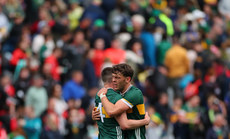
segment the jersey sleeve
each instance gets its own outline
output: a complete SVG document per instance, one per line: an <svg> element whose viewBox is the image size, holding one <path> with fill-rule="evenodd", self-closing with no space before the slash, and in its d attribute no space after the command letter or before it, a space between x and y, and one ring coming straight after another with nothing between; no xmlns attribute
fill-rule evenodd
<svg viewBox="0 0 230 139"><path fill-rule="evenodd" d="M143 104L143 97L142 93L139 89L135 89L133 90L129 92L128 91L126 95L125 93L125 95L121 100L127 105L131 108L136 105L141 104Z"/></svg>
<svg viewBox="0 0 230 139"><path fill-rule="evenodd" d="M112 89L108 89L107 94L106 95L109 101L114 104L119 100L122 99L121 95L119 94L113 90Z"/></svg>

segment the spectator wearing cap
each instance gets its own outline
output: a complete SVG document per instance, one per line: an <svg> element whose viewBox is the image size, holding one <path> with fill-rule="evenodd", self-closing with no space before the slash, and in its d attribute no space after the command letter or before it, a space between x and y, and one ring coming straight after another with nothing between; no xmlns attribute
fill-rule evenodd
<svg viewBox="0 0 230 139"><path fill-rule="evenodd" d="M95 20L91 38L90 40L91 46L94 46L95 41L99 38L102 38L103 39L105 44L105 48L109 48L110 46L112 36L111 35L105 28L105 23L102 19L98 19L96 20Z"/></svg>
<svg viewBox="0 0 230 139"><path fill-rule="evenodd" d="M26 94L25 101L26 106L30 106L33 107L34 111L35 117L39 117L42 113L43 112L45 111L47 107L48 99L47 92L43 86L43 78L39 75L35 75L33 78L33 83L32 85L28 90Z"/></svg>

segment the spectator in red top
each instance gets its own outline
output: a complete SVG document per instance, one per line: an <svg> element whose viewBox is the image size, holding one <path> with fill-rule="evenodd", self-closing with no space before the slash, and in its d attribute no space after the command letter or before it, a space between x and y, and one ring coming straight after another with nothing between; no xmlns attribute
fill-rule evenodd
<svg viewBox="0 0 230 139"><path fill-rule="evenodd" d="M35 33L39 31L39 27L43 24L46 23L44 24L48 24L48 25L51 29L55 24L55 22L51 17L49 13L48 9L44 8L46 7L41 7L39 10L39 19L31 25L31 29L32 33Z"/></svg>
<svg viewBox="0 0 230 139"><path fill-rule="evenodd" d="M91 59L93 63L96 75L99 79L100 75L103 63L104 63L105 57L105 51L103 50L105 46L105 44L103 43L105 43L103 39L99 38L95 41L94 46L95 49L92 49L91 53L92 55L91 54Z"/></svg>
<svg viewBox="0 0 230 139"><path fill-rule="evenodd" d="M21 39L18 45L18 48L13 51L11 61L10 59L10 64L15 67L19 61L19 60L23 59L27 59L27 56L26 51L29 47L29 42L24 39Z"/></svg>
<svg viewBox="0 0 230 139"><path fill-rule="evenodd" d="M110 60L112 64L119 64L125 62L126 55L125 51L121 49L121 45L119 41L115 38L116 39L113 39L111 48L107 48L105 51L105 58Z"/></svg>
<svg viewBox="0 0 230 139"><path fill-rule="evenodd" d="M60 48L55 48L53 51L52 55L48 57L45 59L45 63L43 64L47 64L50 65L51 74L53 79L57 81L60 81L60 73L62 73L63 69L63 68L59 66L58 58L60 58L62 54L62 52Z"/></svg>

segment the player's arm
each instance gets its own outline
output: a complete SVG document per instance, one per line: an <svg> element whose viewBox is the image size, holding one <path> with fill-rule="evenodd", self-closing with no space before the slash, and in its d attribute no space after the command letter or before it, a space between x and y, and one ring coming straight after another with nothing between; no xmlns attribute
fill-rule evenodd
<svg viewBox="0 0 230 139"><path fill-rule="evenodd" d="M115 118L119 124L122 130L134 129L144 125L148 125L150 121L150 118L147 112L146 111L145 117L144 119L138 120L127 119L127 115L126 112L123 112L123 113L115 117Z"/></svg>
<svg viewBox="0 0 230 139"><path fill-rule="evenodd" d="M98 95L100 98L103 106L106 112L110 117L115 117L113 116L119 115L124 112L128 110L130 108L132 108L127 105L127 104L122 101L122 99L118 100L115 104L111 103L106 96L107 90L106 88L102 88L98 93Z"/></svg>
<svg viewBox="0 0 230 139"><path fill-rule="evenodd" d="M106 96L102 98L101 97L101 101L105 110L110 117L115 117L113 116L119 115L124 112L128 110L130 107L122 101L122 99L119 100L114 104L109 101Z"/></svg>

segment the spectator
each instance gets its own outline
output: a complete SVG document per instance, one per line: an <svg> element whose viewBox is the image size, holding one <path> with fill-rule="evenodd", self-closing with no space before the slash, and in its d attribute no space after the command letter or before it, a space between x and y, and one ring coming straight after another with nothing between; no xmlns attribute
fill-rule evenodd
<svg viewBox="0 0 230 139"><path fill-rule="evenodd" d="M40 134L42 129L42 124L40 118L36 117L35 114L35 113L32 107L28 106L25 109L25 118L23 119L19 119L18 124L21 128L22 126L25 132L27 137L31 139L38 139L40 138Z"/></svg>
<svg viewBox="0 0 230 139"><path fill-rule="evenodd" d="M63 139L63 138L59 132L58 129L58 123L57 116L55 114L51 113L47 115L45 121L45 125L41 133L41 135L40 139Z"/></svg>
<svg viewBox="0 0 230 139"><path fill-rule="evenodd" d="M110 60L112 64L117 64L125 62L125 58L126 54L124 50L121 49L121 47L120 42L116 39L114 39L113 41L112 39L111 48L107 48L105 51L105 58L109 60L109 62Z"/></svg>
<svg viewBox="0 0 230 139"><path fill-rule="evenodd" d="M52 89L52 94L51 98L52 96L54 100L54 108L55 112L59 115L63 115L61 114L67 109L67 105L63 98L62 97L62 89L60 84L55 84Z"/></svg>
<svg viewBox="0 0 230 139"><path fill-rule="evenodd" d="M142 50L143 48L144 63L146 67L155 67L157 66L156 55L156 46L155 39L151 31L151 30L148 29L148 27L146 27L147 29L141 32L140 37L140 38L142 41L143 45ZM137 20L136 18L135 20Z"/></svg>
<svg viewBox="0 0 230 139"><path fill-rule="evenodd" d="M126 52L126 62L130 65L131 65L135 72L138 73L139 66L143 65L144 61L143 57L142 46L141 42L137 41L135 42L133 42L132 46L131 44L131 48L129 48ZM134 78L136 75L135 73Z"/></svg>
<svg viewBox="0 0 230 139"><path fill-rule="evenodd" d="M103 50L105 46L104 41L103 39L99 38L97 40L96 38L94 45L94 49L93 49L88 53L90 53L90 57L93 63L95 71L95 73L98 79L100 76L100 74L102 70L102 66L104 62L105 58L105 54L104 50Z"/></svg>
<svg viewBox="0 0 230 139"><path fill-rule="evenodd" d="M125 6L121 4L123 3L121 2L117 2L116 8L112 10L109 14L108 20L108 24L111 29L113 33L117 33L121 30L122 26L131 22L130 19L129 15L125 9Z"/></svg>
<svg viewBox="0 0 230 139"><path fill-rule="evenodd" d="M63 95L62 95L66 102L67 100L67 102L71 99L77 100L82 99L86 92L85 91L85 90L81 84L83 80L83 75L81 71L74 71L72 74L72 79L66 83L65 84L63 87Z"/></svg>
<svg viewBox="0 0 230 139"><path fill-rule="evenodd" d="M200 102L200 100L199 96L195 95L191 97L190 98L187 102L186 102L182 108L184 110L184 114L181 113L180 121L183 123L179 137L184 138L203 138L203 135L199 133L202 132L202 129L198 128L200 124L201 125L202 125L201 116L201 107L199 106ZM189 125L193 125L194 126L189 126Z"/></svg>
<svg viewBox="0 0 230 139"><path fill-rule="evenodd" d="M167 52L171 47L172 44L171 43L168 39L166 33L164 33L162 37L162 41L160 43L157 47L157 54L158 52L157 56L158 62L157 60L158 64L163 65L165 60L165 56Z"/></svg>
<svg viewBox="0 0 230 139"><path fill-rule="evenodd" d="M18 102L17 102L19 106L24 106L24 101L26 93L28 89L31 84L30 80L31 78L30 74L30 70L26 67L24 68L22 68L18 79L14 84L15 88L15 92L16 98Z"/></svg>
<svg viewBox="0 0 230 139"><path fill-rule="evenodd" d="M69 110L69 115L67 121L66 128L67 126L68 133L65 138L72 139L81 139L84 135L84 133L82 131L84 126L85 114L84 110L80 109L79 109L74 108Z"/></svg>
<svg viewBox="0 0 230 139"><path fill-rule="evenodd" d="M174 92L175 95L182 96L182 93L178 86L180 81L183 76L189 72L189 61L187 57L187 54L186 49L185 49L179 44L178 39L175 35L172 48L169 49L166 54L165 61L164 60L165 65L168 70L169 86L171 86L173 88Z"/></svg>
<svg viewBox="0 0 230 139"><path fill-rule="evenodd" d="M92 47L94 43L95 45L95 41L99 38L102 38L103 39L105 44L105 48L109 48L111 43L111 35L105 28L105 23L102 19L99 19L95 20L92 33L91 40L90 40Z"/></svg>
<svg viewBox="0 0 230 139"><path fill-rule="evenodd" d="M8 133L10 130L10 122L11 116L15 115L15 107L16 103L15 96L15 90L11 83L11 80L10 75L4 74L6 75L2 75L2 77L0 79L0 112L0 121L7 131Z"/></svg>
<svg viewBox="0 0 230 139"><path fill-rule="evenodd" d="M168 105L168 95L165 93L161 93L159 96L158 102L157 102L155 106L156 112L158 112L160 114L162 121L164 124L164 130L169 130L167 129L169 125L169 121L171 110L169 106Z"/></svg>
<svg viewBox="0 0 230 139"><path fill-rule="evenodd" d="M1 22L0 27L1 31L0 32L0 42L2 42L5 38L9 32L9 22L5 14L4 13L3 11L2 13L2 6L0 9L0 18Z"/></svg>
<svg viewBox="0 0 230 139"><path fill-rule="evenodd" d="M64 99L62 97L62 86L59 84L55 84L52 89L52 94L51 96L54 100L54 110L57 115L58 115L59 119L59 127L58 127L60 132L62 135L65 134L65 120L63 116L64 112L67 110L68 106Z"/></svg>
<svg viewBox="0 0 230 139"><path fill-rule="evenodd" d="M212 127L208 130L206 137L206 139L215 139L220 138L227 139L229 137L228 133L229 135L229 131L228 128L226 124L226 121L223 115L219 114L218 113L215 117L215 120Z"/></svg>
<svg viewBox="0 0 230 139"><path fill-rule="evenodd" d="M52 55L51 55L45 59L45 63L48 67L49 64L50 68L50 72L52 76L53 79L57 81L60 81L60 74L64 72L64 68L60 67L58 60L61 57L62 53L61 49L59 48L55 48L53 51Z"/></svg>
<svg viewBox="0 0 230 139"><path fill-rule="evenodd" d="M32 85L28 90L26 94L25 101L26 106L29 106L33 108L34 109L34 113L35 117L38 117L46 110L47 106L47 92L43 86L43 78L39 75L35 75L33 78L33 83Z"/></svg>
<svg viewBox="0 0 230 139"><path fill-rule="evenodd" d="M18 48L13 51L11 61L10 59L10 64L14 67L16 67L19 61L22 60L27 60L28 56L27 57L26 51L28 50L29 46L29 42L23 38L19 41L18 46Z"/></svg>
<svg viewBox="0 0 230 139"><path fill-rule="evenodd" d="M91 21L93 24L96 19L101 19L105 21L106 20L106 16L104 12L101 8L100 5L102 4L102 0L92 0L91 4L87 7L83 13L82 17L80 18L83 20L87 18L91 20Z"/></svg>
<svg viewBox="0 0 230 139"><path fill-rule="evenodd" d="M13 16L16 16L13 18L14 24L11 30L10 31L9 36L6 40L6 42L3 46L3 50L4 52L6 51L13 52L13 49L14 51L16 44L17 46L17 41L18 43L23 32L23 27L24 29L23 22L24 18L23 15L19 15L21 14L17 15L17 14Z"/></svg>
<svg viewBox="0 0 230 139"><path fill-rule="evenodd" d="M64 49L64 53L63 57L66 58L67 62L71 64L71 68L69 72L71 72L75 70L81 70L83 66L83 56L86 50L85 40L85 36L83 32L81 31L77 31L75 34L74 32L73 39L70 45L69 44L66 48L62 48Z"/></svg>
<svg viewBox="0 0 230 139"><path fill-rule="evenodd" d="M38 34L33 38L32 45L32 50L35 54L39 55L39 52L43 49L45 49L41 47L44 45L46 46L45 57L47 57L51 54L53 50L55 45L51 35L50 34L50 28L48 24L44 21L45 22L41 22L39 26L39 34Z"/></svg>
<svg viewBox="0 0 230 139"><path fill-rule="evenodd" d="M71 0L69 1L70 5L70 12L68 14L68 18L70 22L70 23L69 27L71 31L72 30L76 29L79 25L79 21L83 13L84 9L84 8L79 5L80 4L79 2L81 1L77 0Z"/></svg>

